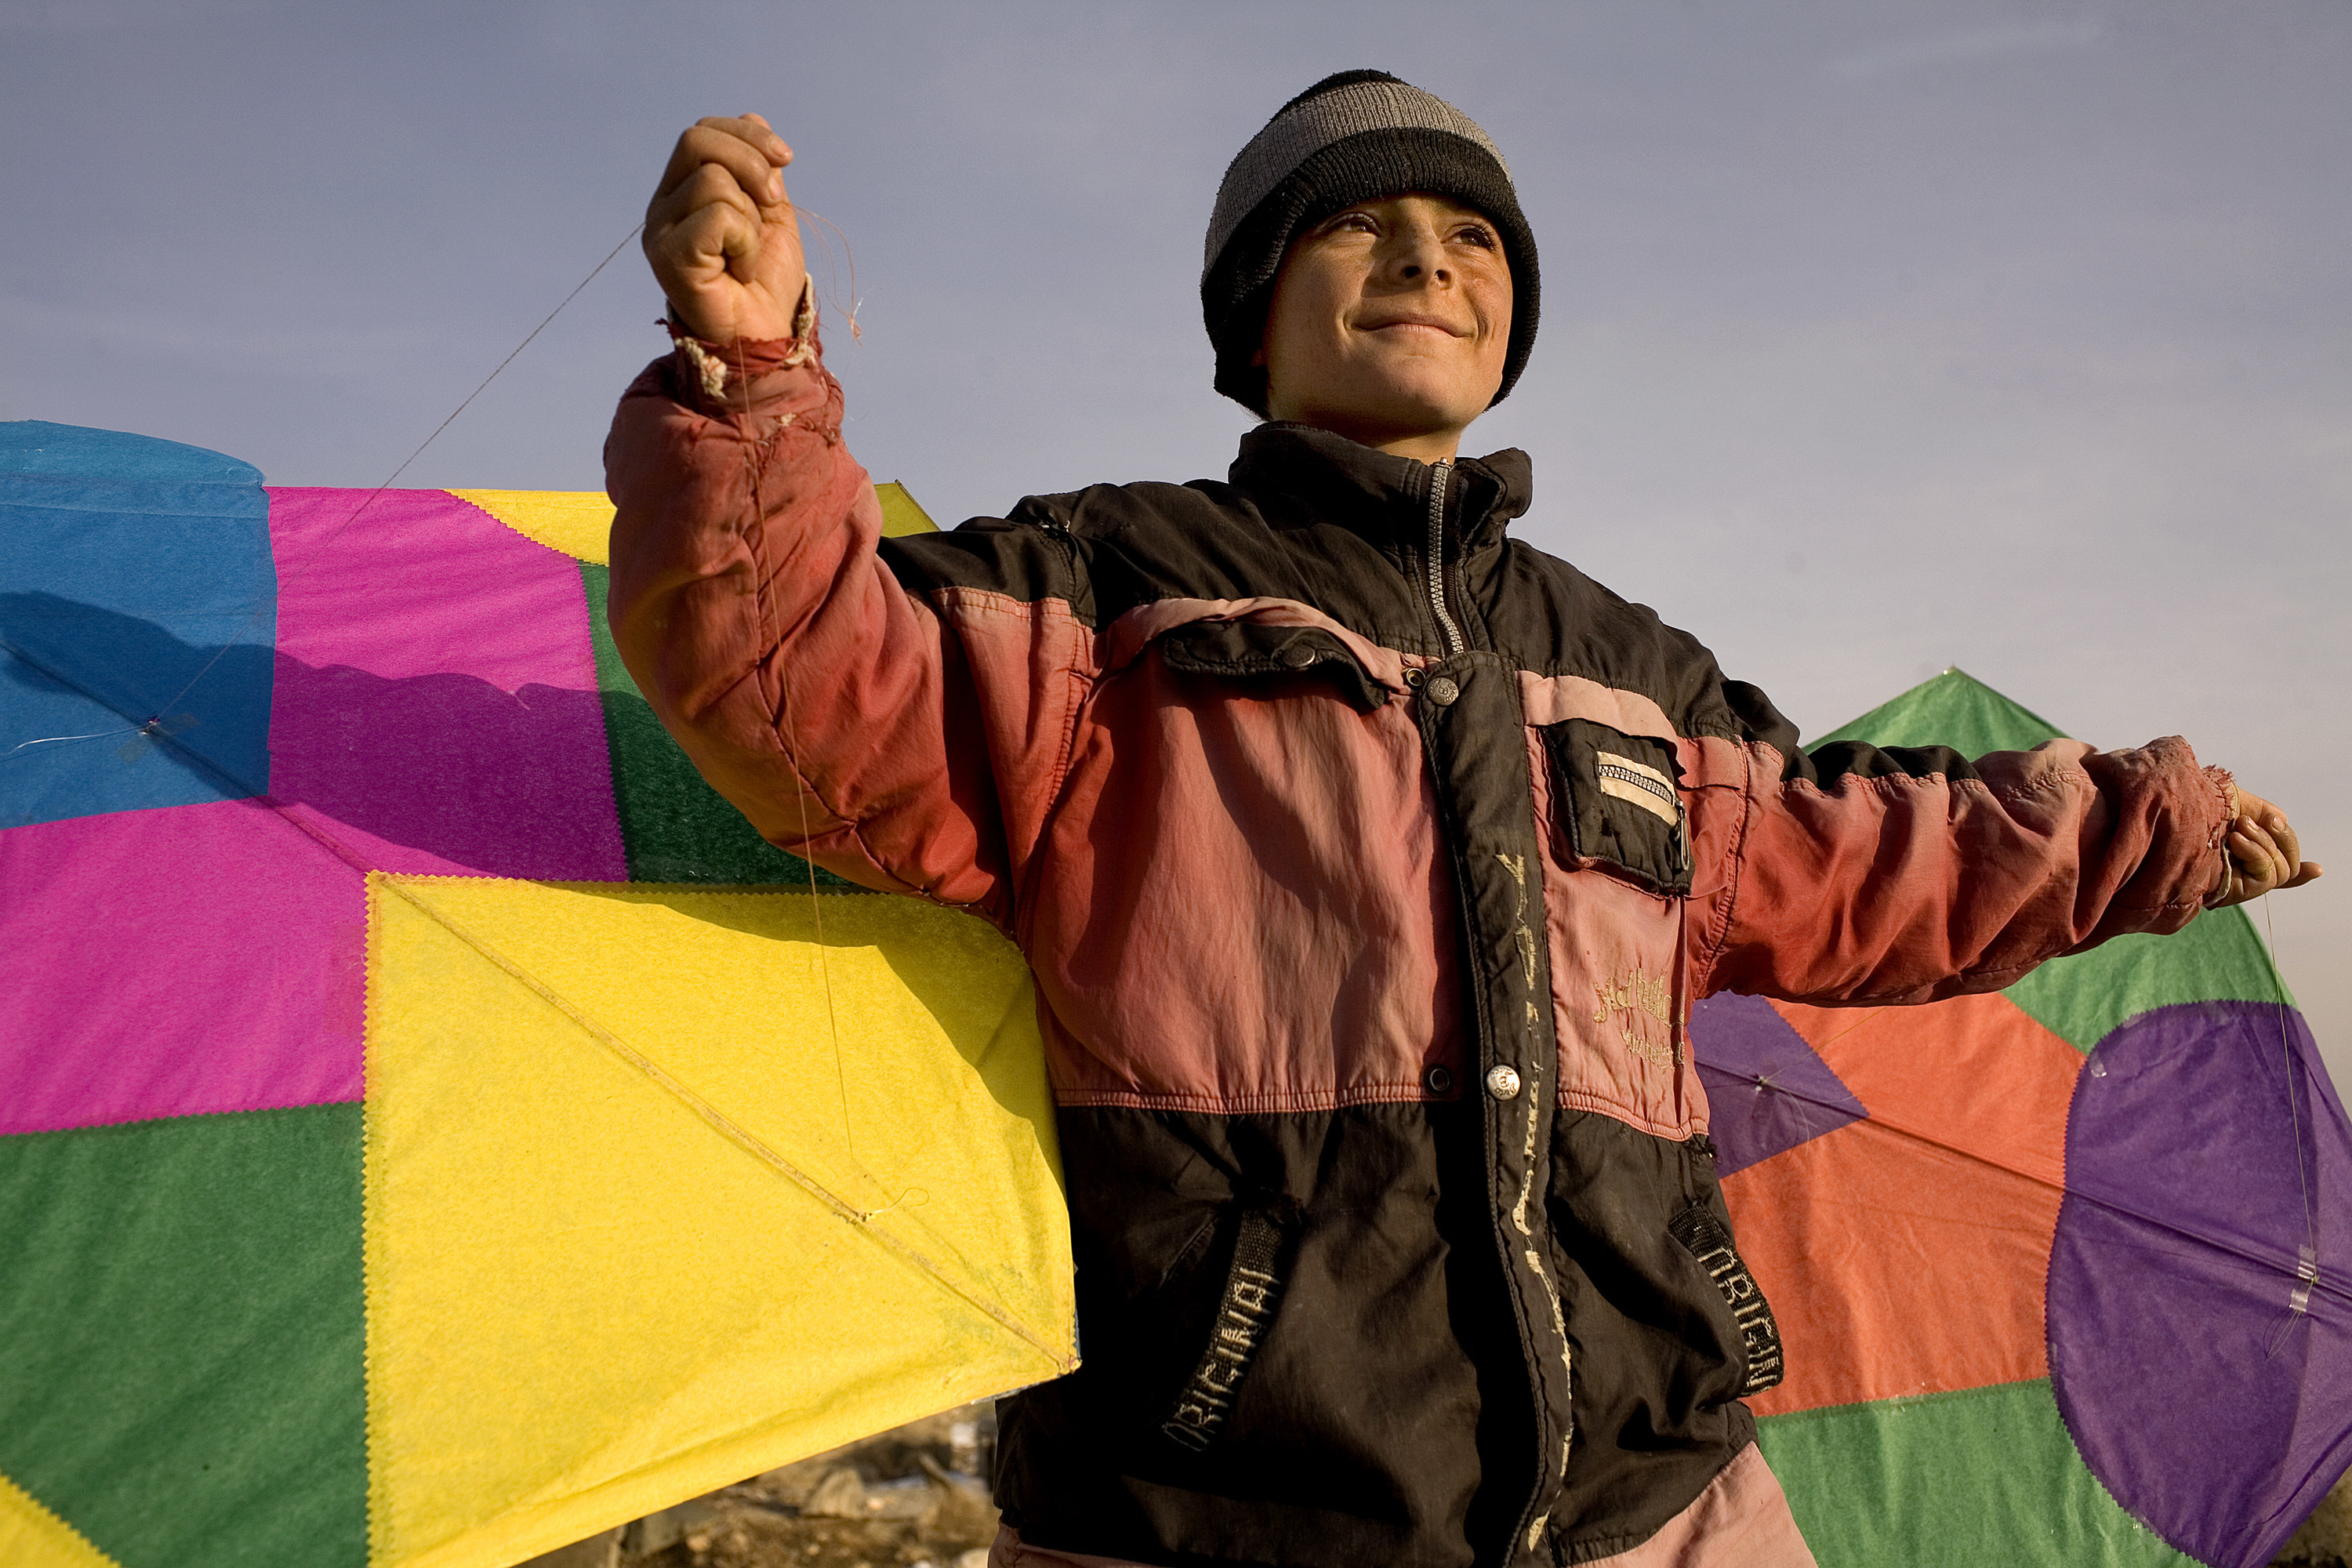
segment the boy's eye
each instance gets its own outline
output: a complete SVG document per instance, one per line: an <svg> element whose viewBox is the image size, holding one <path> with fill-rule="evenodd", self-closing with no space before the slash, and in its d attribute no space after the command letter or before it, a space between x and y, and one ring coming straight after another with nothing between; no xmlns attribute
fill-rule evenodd
<svg viewBox="0 0 2352 1568"><path fill-rule="evenodd" d="M1498 245L1498 240L1492 231L1479 226L1465 226L1454 237L1460 241L1487 248L1496 248Z"/></svg>

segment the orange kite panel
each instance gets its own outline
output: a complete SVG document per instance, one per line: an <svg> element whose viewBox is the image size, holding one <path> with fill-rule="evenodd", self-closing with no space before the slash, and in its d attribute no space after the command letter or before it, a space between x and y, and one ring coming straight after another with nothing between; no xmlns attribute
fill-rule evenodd
<svg viewBox="0 0 2352 1568"><path fill-rule="evenodd" d="M1778 1314L1790 1367L1787 1382L1751 1401L1759 1415L1994 1384L2046 1375L2042 1283L2062 1196L2066 1112L2081 1055L2005 1000L1986 996L1874 1013L1783 1006L1780 1010L1868 1109L1871 1116L1731 1175L1724 1184L1746 1256Z"/></svg>

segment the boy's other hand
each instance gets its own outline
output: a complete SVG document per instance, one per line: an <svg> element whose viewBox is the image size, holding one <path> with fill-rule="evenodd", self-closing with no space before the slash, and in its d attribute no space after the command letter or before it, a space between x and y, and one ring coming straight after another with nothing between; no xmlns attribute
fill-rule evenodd
<svg viewBox="0 0 2352 1568"><path fill-rule="evenodd" d="M2226 877L2206 899L2208 908L2223 908L2242 903L2274 890L2302 886L2323 875L2320 864L2301 860L2298 838L2284 812L2265 799L2237 789L2233 820L2224 838Z"/></svg>
<svg viewBox="0 0 2352 1568"><path fill-rule="evenodd" d="M792 151L759 114L703 118L680 136L646 211L642 246L679 322L694 336L714 342L788 338L806 276L800 234L781 172L793 160Z"/></svg>

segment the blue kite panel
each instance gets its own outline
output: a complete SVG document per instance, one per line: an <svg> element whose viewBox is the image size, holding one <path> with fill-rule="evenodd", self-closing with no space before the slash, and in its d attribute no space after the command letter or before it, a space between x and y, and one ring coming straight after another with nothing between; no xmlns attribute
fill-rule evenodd
<svg viewBox="0 0 2352 1568"><path fill-rule="evenodd" d="M257 468L205 448L124 433L24 420L0 423L0 828L128 810L248 797L266 792L278 583L268 533L268 502Z"/></svg>

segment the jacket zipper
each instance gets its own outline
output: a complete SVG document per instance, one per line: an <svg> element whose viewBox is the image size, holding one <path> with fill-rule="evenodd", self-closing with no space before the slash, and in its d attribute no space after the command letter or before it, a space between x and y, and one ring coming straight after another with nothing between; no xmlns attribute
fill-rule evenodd
<svg viewBox="0 0 2352 1568"><path fill-rule="evenodd" d="M1672 809L1675 815L1673 845L1676 858L1674 868L1678 874L1689 872L1691 868L1686 816L1677 792L1642 773L1610 762L1601 761L1595 763L1598 776L1613 779L1639 789Z"/></svg>
<svg viewBox="0 0 2352 1568"><path fill-rule="evenodd" d="M1596 763L1596 770L1601 776L1611 778L1640 789L1679 815L1680 805L1676 793L1671 788L1635 770L1602 760Z"/></svg>
<svg viewBox="0 0 2352 1568"><path fill-rule="evenodd" d="M1443 516L1452 463L1443 458L1433 464L1428 518L1427 588L1430 603L1444 638L1449 657L1462 653L1466 645L1458 626L1448 610L1443 580Z"/></svg>

